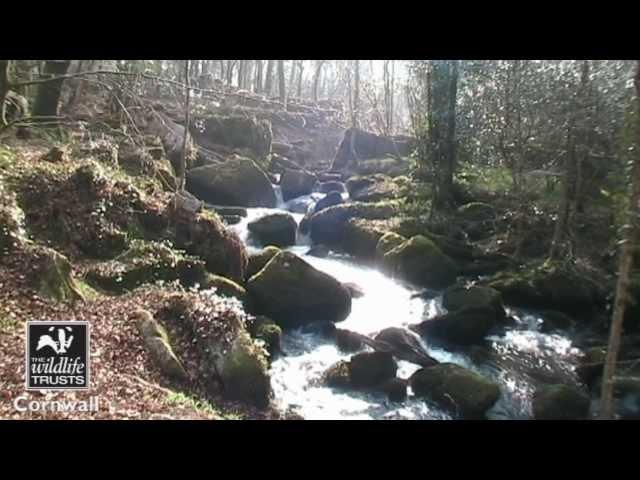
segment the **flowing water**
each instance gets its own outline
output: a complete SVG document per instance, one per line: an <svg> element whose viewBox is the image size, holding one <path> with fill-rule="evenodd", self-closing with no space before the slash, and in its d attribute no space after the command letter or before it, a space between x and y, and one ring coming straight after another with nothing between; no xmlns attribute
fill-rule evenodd
<svg viewBox="0 0 640 480"><path fill-rule="evenodd" d="M423 338L421 342L431 356L441 362L451 362L493 378L499 383L501 390L500 401L486 414L489 419L523 419L531 417L531 397L537 381L576 384L574 366L579 352L567 337L540 333L536 330L541 320L533 313L507 309L518 323L514 328L487 338L487 350L470 349L455 351L448 350ZM450 419L448 413L412 395L409 388L409 398L403 403L391 403L384 394L345 392L323 386L319 382L319 378L326 369L339 360L346 360L352 355L343 353L332 343L319 334L299 330L284 332L282 341L283 355L273 361L271 368L272 383L277 404L283 409L293 411L308 419ZM362 288L364 296L353 299L351 315L337 326L371 336L386 327L406 327L445 311L441 305L441 296L428 300L413 295L418 289L390 278L373 268L357 264L347 257L331 253L327 258L318 258L306 254L312 244L307 236L299 236L296 245L287 249L302 257L314 267L331 275L342 282L353 282ZM256 208L248 209L248 216L232 227L246 243L250 254L262 248L250 238L247 228L248 222L277 211L289 211L298 222L323 194L316 193L284 203L277 187L279 202L278 209ZM398 377L407 378L420 367L404 361L399 361Z"/></svg>

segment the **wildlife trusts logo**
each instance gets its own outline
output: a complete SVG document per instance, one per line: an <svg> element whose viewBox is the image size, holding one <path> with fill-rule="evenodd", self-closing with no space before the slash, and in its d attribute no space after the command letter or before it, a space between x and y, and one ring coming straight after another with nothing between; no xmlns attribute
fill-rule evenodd
<svg viewBox="0 0 640 480"><path fill-rule="evenodd" d="M26 348L26 390L85 390L89 388L89 322L55 322L29 321L27 325Z"/></svg>

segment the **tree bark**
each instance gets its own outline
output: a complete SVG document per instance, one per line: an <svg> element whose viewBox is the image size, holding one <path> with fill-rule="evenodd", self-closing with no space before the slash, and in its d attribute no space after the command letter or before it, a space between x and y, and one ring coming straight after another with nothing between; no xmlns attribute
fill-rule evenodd
<svg viewBox="0 0 640 480"><path fill-rule="evenodd" d="M303 61L299 61L298 64L298 76L297 91L297 95L298 99L302 99L302 84L304 69L304 65Z"/></svg>
<svg viewBox="0 0 640 480"><path fill-rule="evenodd" d="M42 84L39 86L33 109L33 116L58 116L59 103L64 79L58 80ZM46 61L43 76L51 78L61 75L65 75L71 62L68 60L53 60Z"/></svg>
<svg viewBox="0 0 640 480"><path fill-rule="evenodd" d="M282 104L284 109L286 110L286 90L285 81L284 64L284 60L279 60L277 65L278 69L279 91L279 99Z"/></svg>
<svg viewBox="0 0 640 480"><path fill-rule="evenodd" d="M313 98L314 102L318 102L318 89L320 76L322 67L325 62L324 60L320 60L316 62L316 67L314 75L313 84Z"/></svg>
<svg viewBox="0 0 640 480"><path fill-rule="evenodd" d="M360 96L360 64L359 60L354 60L354 71L353 94L352 124L352 128L359 128L359 118Z"/></svg>
<svg viewBox="0 0 640 480"><path fill-rule="evenodd" d="M190 118L190 77L189 73L190 61L186 59L185 64L185 83L186 87L185 98L185 120L183 142L180 164L180 168L178 185L178 190L183 191L185 186L186 170L186 160Z"/></svg>
<svg viewBox="0 0 640 480"><path fill-rule="evenodd" d="M10 60L0 60L0 125L6 125L5 102L7 94L9 90L9 76Z"/></svg>
<svg viewBox="0 0 640 480"><path fill-rule="evenodd" d="M262 93L263 89L263 71L264 65L262 60L257 60L256 66L255 83L255 92L258 93Z"/></svg>
<svg viewBox="0 0 640 480"><path fill-rule="evenodd" d="M273 78L274 60L268 60L265 78L264 91L267 96L271 96L273 93Z"/></svg>
<svg viewBox="0 0 640 480"><path fill-rule="evenodd" d="M599 419L614 419L613 392L616 364L620 347L625 308L629 300L629 286L633 263L633 256L635 248L634 241L637 237L640 197L640 61L636 61L635 86L635 104L632 169L631 191L628 214L629 220L625 227L624 242L621 251L615 301L613 310L609 341L603 376Z"/></svg>

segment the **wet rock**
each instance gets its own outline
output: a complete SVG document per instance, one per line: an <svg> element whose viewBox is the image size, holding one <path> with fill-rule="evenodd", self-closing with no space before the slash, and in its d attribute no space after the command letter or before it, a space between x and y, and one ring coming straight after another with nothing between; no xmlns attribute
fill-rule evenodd
<svg viewBox="0 0 640 480"><path fill-rule="evenodd" d="M207 202L215 204L251 207L265 207L272 208L276 206L277 200L272 184L266 174L254 161L247 158L237 156L229 159L223 163L193 168L187 172L187 188L197 196Z"/></svg>
<svg viewBox="0 0 640 480"><path fill-rule="evenodd" d="M269 318L264 316L257 316L249 329L250 334L256 339L263 341L266 349L269 354L269 358L272 359L282 352L281 340L282 338L282 329Z"/></svg>
<svg viewBox="0 0 640 480"><path fill-rule="evenodd" d="M321 381L330 388L348 389L351 385L350 368L349 362L344 360L338 362L330 367L323 373Z"/></svg>
<svg viewBox="0 0 640 480"><path fill-rule="evenodd" d="M583 419L588 417L590 406L590 399L588 395L575 388L564 385L547 385L537 389L533 398L533 414L535 419L540 420L560 420Z"/></svg>
<svg viewBox="0 0 640 480"><path fill-rule="evenodd" d="M358 285L352 282L346 282L342 284L348 289L350 294L352 298L360 298L364 296L365 294L364 290Z"/></svg>
<svg viewBox="0 0 640 480"><path fill-rule="evenodd" d="M242 217L238 215L223 215L221 216L224 221L226 225L235 225L241 222L242 221Z"/></svg>
<svg viewBox="0 0 640 480"><path fill-rule="evenodd" d="M341 182L342 180L342 174L340 173L323 172L323 173L318 174L318 180L321 182Z"/></svg>
<svg viewBox="0 0 640 480"><path fill-rule="evenodd" d="M574 319L570 316L561 312L553 310L545 310L540 312L540 316L542 317L543 321L540 331L545 333L557 330L564 330L572 328L576 323Z"/></svg>
<svg viewBox="0 0 640 480"><path fill-rule="evenodd" d="M430 240L423 236L415 236L384 254L384 263L395 274L404 279L416 284L430 288L443 288L455 283L458 269L455 263L446 255Z"/></svg>
<svg viewBox="0 0 640 480"><path fill-rule="evenodd" d="M311 193L317 180L316 176L303 170L296 170L286 169L282 175L280 183L284 200L286 201L290 199Z"/></svg>
<svg viewBox="0 0 640 480"><path fill-rule="evenodd" d="M270 317L284 328L295 327L316 321L324 320L338 322L346 319L351 310L351 297L347 289L336 279L316 269L299 257L292 253L283 251L274 256L262 270L248 280L247 289L257 311Z"/></svg>
<svg viewBox="0 0 640 480"><path fill-rule="evenodd" d="M249 256L248 264L246 274L246 279L248 279L260 271L275 255L281 251L278 247L274 246L266 246L261 252L253 254Z"/></svg>
<svg viewBox="0 0 640 480"><path fill-rule="evenodd" d="M248 231L264 245L274 245L280 247L284 247L294 245L296 240L296 236L297 224L294 218L290 214L284 213L275 213L260 218L248 224Z"/></svg>
<svg viewBox="0 0 640 480"><path fill-rule="evenodd" d="M144 343L152 358L162 373L170 377L180 380L188 380L188 375L182 363L173 351L167 332L153 317L148 311L143 310L139 310L133 313L132 318L135 322L139 332L143 339Z"/></svg>
<svg viewBox="0 0 640 480"><path fill-rule="evenodd" d="M335 331L335 336L336 344L341 351L346 352L355 352L362 349L364 345L361 339L359 334L345 329L341 329L337 328Z"/></svg>
<svg viewBox="0 0 640 480"><path fill-rule="evenodd" d="M317 187L317 191L327 194L334 191L339 193L346 192L345 184L341 181L326 181L321 183Z"/></svg>
<svg viewBox="0 0 640 480"><path fill-rule="evenodd" d="M454 286L446 290L443 295L443 307L450 311L454 311L466 308L481 308L485 307L494 309L496 313L496 319L500 320L506 317L501 294L496 290L489 287L475 286L468 287L460 286Z"/></svg>
<svg viewBox="0 0 640 480"><path fill-rule="evenodd" d="M532 265L522 272L499 274L487 282L487 285L501 292L505 302L518 306L559 310L566 313L573 314L591 311L597 305L602 303L603 299L599 288L589 279L575 270L558 262L546 262L541 265Z"/></svg>
<svg viewBox="0 0 640 480"><path fill-rule="evenodd" d="M449 342L460 345L468 345L481 343L487 335L498 322L498 318L495 309L488 307L468 307L444 314L422 322L413 328L421 334L430 337L434 337Z"/></svg>
<svg viewBox="0 0 640 480"><path fill-rule="evenodd" d="M414 333L399 327L390 327L380 331L374 338L377 342L383 343L396 358L426 367L434 365L438 363L436 360L429 356Z"/></svg>
<svg viewBox="0 0 640 480"><path fill-rule="evenodd" d="M483 376L454 364L444 363L421 369L411 376L409 380L412 389L415 395L432 401L441 407L462 418L475 418L480 417L497 402L500 392L498 385Z"/></svg>
<svg viewBox="0 0 640 480"><path fill-rule="evenodd" d="M386 233L384 229L380 227L373 221L361 219L351 219L346 224L344 228L342 246L343 250L357 258L366 259L372 259L375 255L376 249L379 239Z"/></svg>
<svg viewBox="0 0 640 480"><path fill-rule="evenodd" d="M390 353L382 352L363 352L353 356L350 361L350 375L352 384L357 388L370 387L375 387L390 379L395 377L398 366Z"/></svg>
<svg viewBox="0 0 640 480"><path fill-rule="evenodd" d="M207 205L207 207L211 208L218 214L222 216L230 216L230 215L242 217L247 217L247 209L243 207L229 206Z"/></svg>
<svg viewBox="0 0 640 480"><path fill-rule="evenodd" d="M175 243L177 247L185 250L190 254L202 258L206 263L206 267L209 272L226 277L239 283L244 279L247 266L248 258L245 246L236 234L227 228L215 213L208 210L204 210L191 218L175 222Z"/></svg>
<svg viewBox="0 0 640 480"><path fill-rule="evenodd" d="M407 380L402 379L398 378L392 378L382 383L380 387L381 391L387 394L389 401L394 402L402 402L406 400L407 396Z"/></svg>
<svg viewBox="0 0 640 480"><path fill-rule="evenodd" d="M313 213L316 213L327 208L343 203L344 201L340 192L336 191L331 191L324 197L319 200L314 206Z"/></svg>
<svg viewBox="0 0 640 480"><path fill-rule="evenodd" d="M367 219L371 220L378 219L388 219L393 217L398 211L398 205L389 202L373 203L363 203L356 202L352 203L345 203L327 208L320 211L312 216L309 221L309 229L312 240L316 243L321 243L329 245L340 245L342 242L345 228L348 221L353 218Z"/></svg>

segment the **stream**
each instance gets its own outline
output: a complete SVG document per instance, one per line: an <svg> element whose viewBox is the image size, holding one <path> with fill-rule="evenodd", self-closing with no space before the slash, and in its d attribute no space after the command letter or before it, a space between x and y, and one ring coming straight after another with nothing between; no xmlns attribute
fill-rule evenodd
<svg viewBox="0 0 640 480"><path fill-rule="evenodd" d="M488 419L531 419L531 400L537 381L578 385L574 369L580 353L569 337L554 333L546 334L538 331L541 320L535 313L507 307L507 313L517 319L514 327L487 337L485 349L472 348L449 350L421 336L421 342L429 354L438 361L454 363L494 379L500 386L501 398L487 414ZM270 373L277 407L297 413L306 419L452 419L449 413L413 395L409 386L407 400L401 403L390 402L384 394L341 391L320 385L319 378L325 370L339 360L348 360L352 354L343 353L331 342L320 335L300 329L284 332L282 340L283 354L272 362ZM444 312L441 295L429 300L413 295L421 289L392 279L376 269L356 263L348 257L332 253L326 258L318 258L306 254L312 244L308 237L299 235L295 246L286 249L302 257L314 267L331 275L342 282L353 282L362 288L364 296L353 299L350 316L336 326L372 336L386 327L405 327ZM247 217L229 228L237 232L252 254L263 248L253 241L247 229L248 223L263 216L280 211L291 213L298 223L303 218L306 204L309 209L324 195L316 193L284 202L276 185L279 201L278 209L249 208ZM398 361L398 377L407 378L421 367L405 361Z"/></svg>

